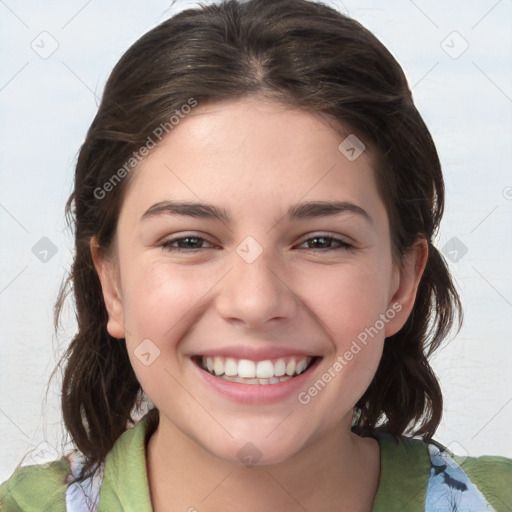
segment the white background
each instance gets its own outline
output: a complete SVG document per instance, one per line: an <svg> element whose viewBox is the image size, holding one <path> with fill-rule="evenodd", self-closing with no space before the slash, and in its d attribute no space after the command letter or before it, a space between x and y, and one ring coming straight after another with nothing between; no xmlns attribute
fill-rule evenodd
<svg viewBox="0 0 512 512"><path fill-rule="evenodd" d="M29 450L40 451L40 442L51 459L59 456L63 431L60 422L58 376L49 390L47 403L43 402L50 373L73 332L72 312L68 311L68 325L55 336L52 323L52 310L60 282L70 265L72 241L64 220L64 204L70 192L76 155L95 112L106 78L119 57L137 38L176 11L195 2L180 2L172 8L164 1L86 1L48 2L0 0L0 105L2 113L0 131L0 434L0 482L9 477L17 463ZM443 165L447 190L447 207L438 242L440 249L455 236L467 247L467 254L450 266L462 296L466 318L464 329L441 350L433 360L445 397L445 414L436 438L461 455L499 454L512 457L510 430L512 422L512 335L512 278L510 268L512 257L512 31L512 0L480 0L452 2L395 0L384 2L347 0L344 4L333 2L376 34L404 67L417 105L435 139ZM48 237L59 251L45 263L36 258L31 249L43 237ZM56 51L44 60L30 46L49 48L58 44Z"/></svg>

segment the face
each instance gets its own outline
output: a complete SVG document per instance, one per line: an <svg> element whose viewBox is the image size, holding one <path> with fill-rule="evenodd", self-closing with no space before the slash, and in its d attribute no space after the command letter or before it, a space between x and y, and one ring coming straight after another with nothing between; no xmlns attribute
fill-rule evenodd
<svg viewBox="0 0 512 512"><path fill-rule="evenodd" d="M327 118L252 98L198 106L151 153L135 171L126 192L119 218L113 256L106 261L93 246L93 253L109 313L108 330L112 336L126 339L130 360L141 386L160 412L160 426L183 436L197 447L225 461L239 462L247 450L260 465L284 461L337 429L349 434L354 405L370 384L379 363L385 337L399 331L411 310L425 253L413 250L401 271L393 265L387 211L378 193L369 150L352 161L338 147L349 133L341 134ZM184 202L204 205L183 207Z"/></svg>

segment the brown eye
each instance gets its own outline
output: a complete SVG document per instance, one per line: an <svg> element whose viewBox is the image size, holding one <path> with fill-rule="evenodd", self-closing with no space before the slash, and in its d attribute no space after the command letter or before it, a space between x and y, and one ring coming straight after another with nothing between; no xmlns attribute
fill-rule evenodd
<svg viewBox="0 0 512 512"><path fill-rule="evenodd" d="M210 243L207 240L201 237L193 236L188 236L184 237L180 237L168 240L167 240L160 245L167 251L184 251L193 252L209 247L201 247L202 243L205 242Z"/></svg>
<svg viewBox="0 0 512 512"><path fill-rule="evenodd" d="M325 251L341 249L354 249L354 246L340 239L334 237L328 236L319 235L308 239L304 241L301 245L306 244L314 245L306 248L321 251ZM336 246L332 247L333 242Z"/></svg>

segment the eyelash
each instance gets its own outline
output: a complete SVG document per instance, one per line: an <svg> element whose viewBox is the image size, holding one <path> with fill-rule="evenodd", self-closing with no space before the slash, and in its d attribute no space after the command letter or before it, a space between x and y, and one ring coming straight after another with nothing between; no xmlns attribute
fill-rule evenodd
<svg viewBox="0 0 512 512"><path fill-rule="evenodd" d="M172 246L174 243L189 239L194 239L200 241L208 242L205 238L197 236L190 235L183 237L179 237L165 241L160 245L165 251L174 252L197 252L206 249L211 249L209 248L185 248ZM300 245L315 239L323 239L332 243L334 242L340 245L338 247L334 247L315 249L309 249L318 252L324 252L343 249L344 250L355 250L354 246L338 238L324 235L317 235L303 241Z"/></svg>

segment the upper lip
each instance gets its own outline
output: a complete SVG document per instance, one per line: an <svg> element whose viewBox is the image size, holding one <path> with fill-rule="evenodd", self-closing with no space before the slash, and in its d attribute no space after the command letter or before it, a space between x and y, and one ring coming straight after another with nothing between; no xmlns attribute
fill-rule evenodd
<svg viewBox="0 0 512 512"><path fill-rule="evenodd" d="M246 359L254 361L261 361L295 356L300 358L317 356L320 354L291 347L276 346L265 348L258 348L240 345L233 346L207 349L193 355L196 357L221 357L239 359Z"/></svg>

